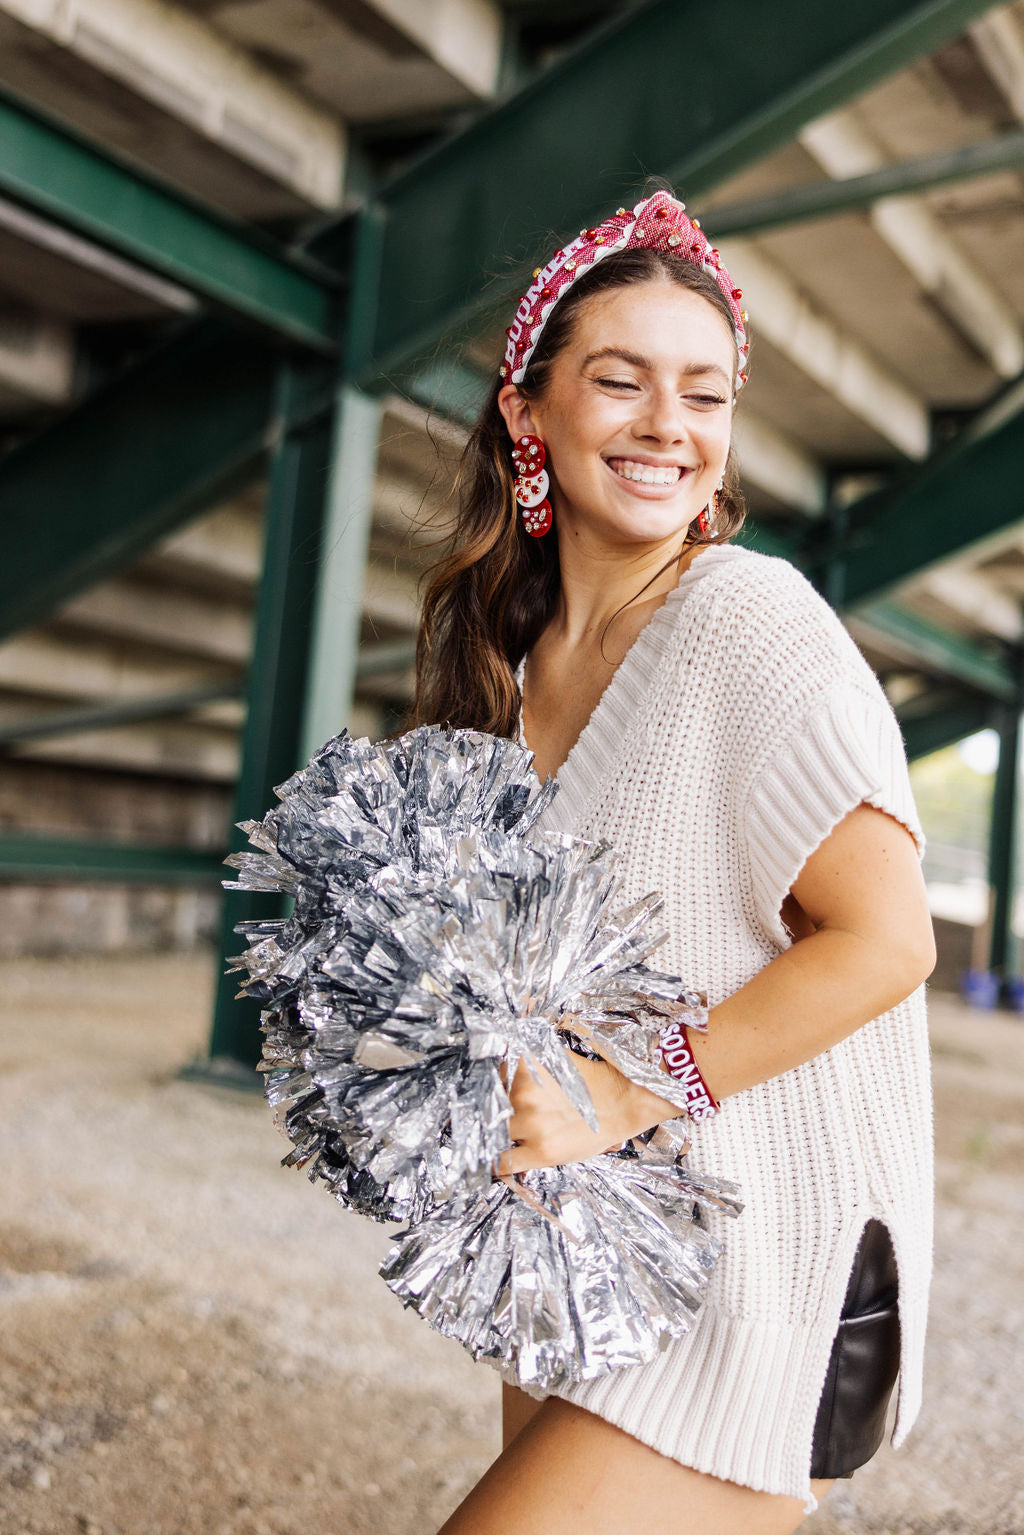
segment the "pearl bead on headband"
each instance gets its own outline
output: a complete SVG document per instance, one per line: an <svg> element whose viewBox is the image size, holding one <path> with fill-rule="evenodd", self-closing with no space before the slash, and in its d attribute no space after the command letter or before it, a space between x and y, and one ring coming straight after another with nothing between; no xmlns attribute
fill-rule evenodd
<svg viewBox="0 0 1024 1535"><path fill-rule="evenodd" d="M521 382L546 322L557 302L580 276L601 259L618 250L643 248L668 250L711 274L727 299L734 322L738 354L737 391L746 380L746 360L749 347L746 336L747 313L740 308L741 290L735 287L720 260L719 252L711 247L698 222L690 220L683 204L663 190L636 204L631 213L622 208L599 225L584 230L566 248L557 250L544 268L538 268L508 330L505 358L500 370L501 379L517 384Z"/></svg>

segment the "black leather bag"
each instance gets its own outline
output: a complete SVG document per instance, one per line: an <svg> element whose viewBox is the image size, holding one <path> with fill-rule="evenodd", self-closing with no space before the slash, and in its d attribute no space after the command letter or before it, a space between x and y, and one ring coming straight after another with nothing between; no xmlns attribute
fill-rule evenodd
<svg viewBox="0 0 1024 1535"><path fill-rule="evenodd" d="M811 1479L848 1477L875 1454L884 1437L887 1406L899 1370L900 1332L898 1313L898 1273L888 1228L881 1222L871 1219L865 1226L855 1258L827 1373L813 1435Z"/></svg>

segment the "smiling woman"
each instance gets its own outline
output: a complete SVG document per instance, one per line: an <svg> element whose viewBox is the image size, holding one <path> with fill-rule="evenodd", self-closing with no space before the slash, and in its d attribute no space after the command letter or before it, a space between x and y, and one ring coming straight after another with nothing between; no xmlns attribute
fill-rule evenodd
<svg viewBox="0 0 1024 1535"><path fill-rule="evenodd" d="M464 455L456 533L427 595L418 655L417 720L479 728L528 742L539 775L557 774L559 792L539 824L612 843L619 854L624 903L661 889L668 935L656 962L708 993L708 1033L664 1035L660 1067L699 1079L703 1108L688 1127L697 1167L742 1184L747 1208L725 1241L698 1324L653 1362L559 1389L540 1404L506 1387L506 1449L444 1529L444 1535L604 1535L685 1528L689 1535L788 1535L837 1476L849 1475L878 1449L897 1369L901 1384L894 1438L900 1442L917 1414L930 1261L931 1141L924 989L935 955L919 860L923 844L898 727L879 684L832 610L793 566L730 544L744 519L730 439L749 346L740 292L682 205L664 191L584 232L539 270L511 325L503 367ZM550 1077L520 1070L511 1086L513 1144L496 1170L504 1176L584 1158L678 1115L669 1100L629 1082L605 1061L582 1062L600 1126L590 1131Z"/></svg>
<svg viewBox="0 0 1024 1535"><path fill-rule="evenodd" d="M509 454L513 411L525 434L530 416L518 406L553 399L549 384L553 370L568 377L562 353L571 348L577 411L618 400L624 422L626 399L664 400L664 385L654 376L658 358L665 367L667 350L660 332L668 298L674 301L683 350L667 357L671 393L686 399L688 417L709 416L725 449L713 472L681 474L686 505L676 503L661 526L681 531L686 558L708 542L722 542L738 532L745 514L738 473L729 444L734 397L742 385L747 343L737 293L720 268L681 258L673 247L652 244L626 247L604 255L560 290L555 276L551 301L545 305L544 284L536 280L538 312L546 316L513 385L497 379L470 440L458 478L459 513L451 544L426 595L417 659L416 719L472 726L508 736L515 733L520 699L511 668L549 626L562 597L561 561L572 534L560 519L548 538L524 538L514 490L514 466ZM547 441L547 466L557 503L569 486L574 466ZM634 463L654 469L672 458L656 443L623 437ZM636 595L636 547L624 565L615 560L623 603ZM590 313L610 303L619 307L617 330L590 322ZM654 219L664 194L657 194L647 220L667 239L669 221ZM632 327L633 308L648 321L649 347ZM645 567L648 585L680 566L674 546L665 569L655 576ZM611 463L589 464L590 475L613 472ZM512 376L514 353L511 337L503 377ZM623 462L617 479L639 483ZM711 248L696 229L693 242L710 255ZM698 335L687 336L686 315L696 319ZM570 246L560 253L563 282ZM696 343L702 334L708 341L704 356ZM675 467L684 469L683 455L676 454ZM566 398L555 407L569 411Z"/></svg>
<svg viewBox="0 0 1024 1535"><path fill-rule="evenodd" d="M539 774L556 773L611 677L617 661L703 545L718 535L717 521L702 536L696 519L723 496L730 452L735 344L717 306L675 275L695 270L673 258L674 269L650 262L648 277L591 294L548 338L548 348L533 360L541 381L501 388L495 400L513 440L530 433L546 444L555 512L560 583L558 620L540 628L530 650L530 737ZM616 619L613 649L589 644L597 593L605 607L602 642ZM535 708L557 722L543 739L535 727ZM611 257L594 274L606 282L617 272ZM679 549L681 528L688 531L685 548ZM557 695L561 707L547 711Z"/></svg>
<svg viewBox="0 0 1024 1535"><path fill-rule="evenodd" d="M533 433L548 445L558 512L559 547L576 538L624 543L674 536L681 525L689 526L722 489L730 445L733 388L731 335L705 298L661 275L594 295L579 313L569 342L551 359L543 391L524 393L522 386L506 385L496 400L512 437ZM595 346L604 337L622 337L621 342Z"/></svg>

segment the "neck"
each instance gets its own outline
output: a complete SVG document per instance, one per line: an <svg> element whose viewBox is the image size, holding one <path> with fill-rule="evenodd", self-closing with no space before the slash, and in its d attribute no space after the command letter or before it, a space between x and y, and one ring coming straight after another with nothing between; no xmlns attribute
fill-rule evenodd
<svg viewBox="0 0 1024 1535"><path fill-rule="evenodd" d="M702 546L688 548L676 559L683 534L661 543L626 549L590 544L572 535L564 537L560 528L559 560L560 570L560 598L555 624L561 642L573 648L586 645L603 632L610 619L628 605L634 612L661 603L699 553Z"/></svg>

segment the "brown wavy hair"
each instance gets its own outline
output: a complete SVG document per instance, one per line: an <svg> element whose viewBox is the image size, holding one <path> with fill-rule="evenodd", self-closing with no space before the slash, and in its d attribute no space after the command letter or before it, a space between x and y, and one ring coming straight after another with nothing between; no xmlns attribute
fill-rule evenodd
<svg viewBox="0 0 1024 1535"><path fill-rule="evenodd" d="M509 434L496 400L504 381L496 380L462 454L452 492L458 510L442 555L431 570L417 643L413 722L474 728L509 738L517 736L520 693L513 671L556 613L560 585L557 522L543 539L525 535L514 499ZM665 251L643 248L612 253L583 274L555 307L544 329L518 391L529 399L542 397L549 382L552 362L570 340L579 311L591 296L617 288L663 277L703 297L720 312L732 335L735 326L727 301L715 278L700 268ZM634 600L684 552L704 543L722 543L737 534L746 514L733 455L730 450L713 536L701 536L694 521L677 552L630 601Z"/></svg>

